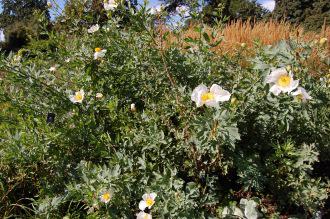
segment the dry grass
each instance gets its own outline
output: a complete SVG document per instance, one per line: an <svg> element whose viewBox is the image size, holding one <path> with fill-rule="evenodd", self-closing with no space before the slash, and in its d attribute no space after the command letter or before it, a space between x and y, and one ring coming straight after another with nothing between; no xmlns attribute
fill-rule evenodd
<svg viewBox="0 0 330 219"><path fill-rule="evenodd" d="M221 28L217 28L205 27L206 32L211 36L212 31L216 33L216 37L210 41L215 42L220 39L222 40L220 44L212 49L214 51L219 54L236 54L239 50L243 57L250 57L255 55L256 41L260 45L273 45L282 40L293 39L302 42L314 43L313 51L309 59L302 64L308 67L313 75L318 75L318 72L328 72L328 66L321 62L319 57L320 51L330 56L330 27L324 26L319 33L306 31L300 26L295 26L285 21L279 22L273 20L253 22L249 21L245 22L238 20L230 23ZM177 35L171 33L168 38L168 42L163 42L162 37L168 30L164 25L159 28L158 39L161 43L161 47L167 47L167 44L175 43L184 48L189 44L183 40L186 38L198 39L202 36L195 30L197 25L192 25ZM322 46L319 44L320 38L327 38L328 40L326 44ZM242 65L248 65L247 60L242 60ZM244 48L241 47L244 42Z"/></svg>
<svg viewBox="0 0 330 219"><path fill-rule="evenodd" d="M308 41L319 41L319 39L325 37L329 39L328 44L328 49L330 49L330 27L324 27L320 33L310 32L305 32L303 28L299 26L294 26L285 21L279 22L273 20L267 21L263 21L253 22L249 21L245 22L238 20L239 21L234 21L228 24L222 28L212 29L207 26L206 30L209 34L210 32L215 31L218 37L213 41L215 41L221 38L223 39L222 43L217 46L214 50L222 53L226 53L232 51L236 48L240 47L243 42L248 48L252 48L255 42L258 42L262 45L271 45L275 44L279 41L284 39L286 40L292 38L297 40ZM188 38L186 37L196 38L200 37L198 33L194 31L195 27L193 24L188 29L182 32L181 38Z"/></svg>

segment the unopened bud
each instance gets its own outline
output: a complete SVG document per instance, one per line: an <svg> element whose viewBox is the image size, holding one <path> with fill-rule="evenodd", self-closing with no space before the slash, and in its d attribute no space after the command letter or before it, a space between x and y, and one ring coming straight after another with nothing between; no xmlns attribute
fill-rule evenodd
<svg viewBox="0 0 330 219"><path fill-rule="evenodd" d="M55 72L56 70L56 66L53 66L49 68L50 73L51 72Z"/></svg>
<svg viewBox="0 0 330 219"><path fill-rule="evenodd" d="M238 103L238 102L237 98L234 97L230 99L232 100L230 101L231 105L237 105Z"/></svg>
<svg viewBox="0 0 330 219"><path fill-rule="evenodd" d="M323 45L329 40L327 38L321 38L319 42L321 44L319 45Z"/></svg>
<svg viewBox="0 0 330 219"><path fill-rule="evenodd" d="M286 68L287 71L291 71L292 69L290 65L287 65Z"/></svg>
<svg viewBox="0 0 330 219"><path fill-rule="evenodd" d="M103 98L103 94L101 93L97 93L96 96L97 99L102 99Z"/></svg>
<svg viewBox="0 0 330 219"><path fill-rule="evenodd" d="M133 102L130 106L131 113L132 112L136 112L136 107L134 103Z"/></svg>

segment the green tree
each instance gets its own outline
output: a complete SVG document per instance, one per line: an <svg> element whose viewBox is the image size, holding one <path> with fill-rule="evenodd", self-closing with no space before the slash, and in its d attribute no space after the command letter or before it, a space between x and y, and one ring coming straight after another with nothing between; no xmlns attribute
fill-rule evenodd
<svg viewBox="0 0 330 219"><path fill-rule="evenodd" d="M330 1L326 0L319 0L313 3L313 8L314 9L310 10L310 14L306 18L304 22L306 27L311 30L313 30L320 29L322 26L324 24L328 26L330 25Z"/></svg>
<svg viewBox="0 0 330 219"><path fill-rule="evenodd" d="M275 3L275 8L273 12L273 15L278 19L282 19L284 18L293 23L299 23L304 21L308 12L307 11L311 9L313 4L314 0L289 0L291 1L283 0L275 0L276 4Z"/></svg>
<svg viewBox="0 0 330 219"><path fill-rule="evenodd" d="M256 0L205 0L206 4L203 9L204 17L204 21L209 24L213 24L217 20L224 20L225 17L228 20L233 20L238 19L247 20L250 18L261 19L270 12L261 6ZM199 6L198 1L190 0L162 0L166 5L165 9L169 12L173 12L178 7L182 5L189 5L193 7Z"/></svg>
<svg viewBox="0 0 330 219"><path fill-rule="evenodd" d="M29 39L28 38L29 35L38 36L39 35L38 30L38 20L35 16L37 11L44 12L44 15L49 21L50 17L47 6L47 0L1 0L2 9L2 13L0 15L0 28L4 30L6 42L2 47L6 50L17 50L28 43Z"/></svg>
<svg viewBox="0 0 330 219"><path fill-rule="evenodd" d="M46 17L50 18L49 12L47 10L47 0L1 0L2 9L3 9L2 13L0 15L0 26L1 28L5 28L12 25L14 23L18 21L26 21L30 20L33 16L33 11L35 10L46 11L45 16L46 14Z"/></svg>
<svg viewBox="0 0 330 219"><path fill-rule="evenodd" d="M230 20L234 20L241 19L245 21L251 18L259 20L263 18L268 12L267 10L263 8L260 4L256 2L256 0L251 1L247 0L208 0L209 3L203 10L205 14L205 18L206 22L213 24L216 19L221 19L226 17ZM217 11L220 12L221 13L217 13Z"/></svg>
<svg viewBox="0 0 330 219"><path fill-rule="evenodd" d="M327 0L293 0L289 1L283 0L275 0L276 4L275 9L273 13L273 16L278 19L285 19L292 23L297 24L304 24L308 29L315 30L321 28L324 22L325 21L329 26L330 22L330 2Z"/></svg>

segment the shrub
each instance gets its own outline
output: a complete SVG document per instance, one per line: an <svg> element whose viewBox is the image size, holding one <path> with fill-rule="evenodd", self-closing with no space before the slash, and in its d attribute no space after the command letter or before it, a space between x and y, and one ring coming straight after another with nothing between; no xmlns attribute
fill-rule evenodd
<svg viewBox="0 0 330 219"><path fill-rule="evenodd" d="M282 41L272 46L255 45L256 56L245 57L239 49L231 55L217 53L212 50L216 37L206 32L203 25L196 29L199 39L186 38L187 47L182 49L180 42L171 43L166 31L160 38L152 16L143 9L130 15L132 23L128 26L118 26L119 20L110 18L100 30L91 34L72 26L77 32L70 37L64 33L50 34L49 42L56 45L56 49L40 51L38 47L27 48L23 53L1 58L0 69L4 74L1 81L0 148L1 215L5 217L94 218L131 218L139 212L139 202L143 194L157 193L151 209L144 210L157 218L220 218L226 216L239 200L243 217L252 218L261 214L265 217L293 214L315 215L323 209L329 191L328 174L318 174L315 163L329 161L329 110L326 104L330 99L328 73L321 69L313 69L319 74L311 75L306 63L315 46L320 63L329 68L328 60L323 55L325 46L291 40ZM313 98L305 102L287 92L276 96L270 92L271 85L264 83L267 76L277 68L291 69L299 83ZM217 103L216 107L198 106L191 99L192 92L200 84L206 85L219 84L231 94L230 100ZM218 93L210 93L204 96L204 100L211 100ZM240 65L243 60L249 65Z"/></svg>

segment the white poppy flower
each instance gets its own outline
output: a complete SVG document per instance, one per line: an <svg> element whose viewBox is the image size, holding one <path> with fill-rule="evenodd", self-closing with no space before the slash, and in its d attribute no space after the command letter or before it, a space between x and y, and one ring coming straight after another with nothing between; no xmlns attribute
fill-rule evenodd
<svg viewBox="0 0 330 219"><path fill-rule="evenodd" d="M271 84L270 92L277 96L282 92L285 93L289 93L291 92L298 87L299 83L299 80L295 80L293 79L293 75L291 71L290 70L289 74L285 68L281 68L273 71L267 76L265 82Z"/></svg>
<svg viewBox="0 0 330 219"><path fill-rule="evenodd" d="M112 10L118 7L118 2L117 4L115 0L104 0L104 9L108 11L111 10Z"/></svg>
<svg viewBox="0 0 330 219"><path fill-rule="evenodd" d="M144 212L142 211L140 211L137 215L137 219L152 219L152 215Z"/></svg>
<svg viewBox="0 0 330 219"><path fill-rule="evenodd" d="M92 25L87 31L89 33L93 33L98 31L100 27L97 23L96 25Z"/></svg>
<svg viewBox="0 0 330 219"><path fill-rule="evenodd" d="M96 93L96 98L99 99L103 98L103 94L101 93Z"/></svg>
<svg viewBox="0 0 330 219"><path fill-rule="evenodd" d="M304 88L300 87L299 88L298 86L297 91L296 91L291 94L296 97L299 101L306 102L308 100L312 99L312 98L307 92Z"/></svg>
<svg viewBox="0 0 330 219"><path fill-rule="evenodd" d="M180 6L176 8L176 10L181 16L185 17L189 15L189 8L186 6Z"/></svg>
<svg viewBox="0 0 330 219"><path fill-rule="evenodd" d="M205 85L201 84L193 90L191 97L192 101L196 102L197 107L200 107L204 105L214 107L218 105L218 102L222 102L227 101L230 99L231 94L227 91L223 89L218 85L217 84L213 84L209 90Z"/></svg>
<svg viewBox="0 0 330 219"><path fill-rule="evenodd" d="M155 202L154 199L156 198L157 194L155 193L151 193L149 194L147 193L142 196L142 199L144 200L140 201L139 205L139 209L142 211L146 210L144 209L146 208L150 209Z"/></svg>
<svg viewBox="0 0 330 219"><path fill-rule="evenodd" d="M103 58L104 57L107 50L100 48L95 48L94 58L95 60L101 58Z"/></svg>
<svg viewBox="0 0 330 219"><path fill-rule="evenodd" d="M101 202L108 203L111 199L111 193L107 191L105 192L104 192L99 196L101 197L99 197Z"/></svg>
<svg viewBox="0 0 330 219"><path fill-rule="evenodd" d="M64 60L66 61L64 62L68 63L72 60L69 58L68 58Z"/></svg>
<svg viewBox="0 0 330 219"><path fill-rule="evenodd" d="M55 72L56 70L56 66L53 66L49 68L50 73L51 72Z"/></svg>
<svg viewBox="0 0 330 219"><path fill-rule="evenodd" d="M70 95L70 97L69 97L71 102L76 103L82 103L82 102L84 98L84 94L85 94L82 88L80 91L75 92L75 95Z"/></svg>
<svg viewBox="0 0 330 219"><path fill-rule="evenodd" d="M152 15L157 14L158 14L163 11L164 11L165 6L163 4L159 4L161 5L158 5L154 7L150 8L150 14L154 14Z"/></svg>

